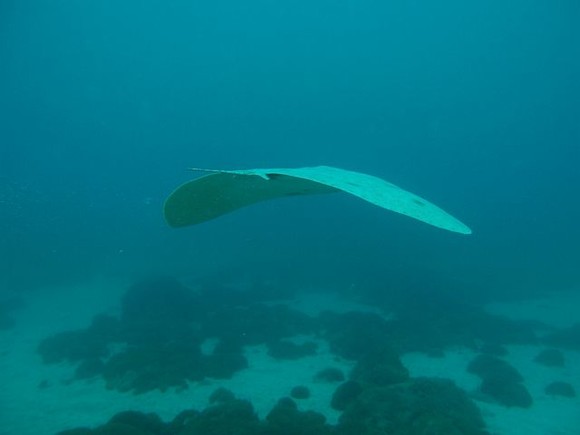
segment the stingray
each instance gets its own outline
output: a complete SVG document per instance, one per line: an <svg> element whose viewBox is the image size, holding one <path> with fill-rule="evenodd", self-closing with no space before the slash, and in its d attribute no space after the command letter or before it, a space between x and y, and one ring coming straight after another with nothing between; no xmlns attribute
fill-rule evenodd
<svg viewBox="0 0 580 435"><path fill-rule="evenodd" d="M164 205L164 215L167 222L171 227L183 227L198 224L215 218L243 207L263 201L281 197L344 192L355 196L379 207L396 212L442 229L462 234L471 234L471 229L460 221L434 204L383 179L367 174L326 166L315 167L233 170L222 170L191 168L191 170L208 173L180 186L168 196Z"/></svg>

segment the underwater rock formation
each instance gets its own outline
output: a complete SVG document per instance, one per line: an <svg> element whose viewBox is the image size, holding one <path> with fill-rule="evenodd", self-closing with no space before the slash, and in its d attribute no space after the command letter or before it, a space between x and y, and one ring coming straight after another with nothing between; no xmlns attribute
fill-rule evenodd
<svg viewBox="0 0 580 435"><path fill-rule="evenodd" d="M349 380L339 385L333 394L331 401L331 407L336 410L340 411L344 411L348 406L356 400L359 395L363 392L363 388L357 381Z"/></svg>
<svg viewBox="0 0 580 435"><path fill-rule="evenodd" d="M169 342L161 345L130 347L123 351L114 355L106 362L103 375L108 388L124 392L142 393L157 389L164 391L170 388L187 389L187 381L193 381L200 380L204 377L202 356L197 343L173 343Z"/></svg>
<svg viewBox="0 0 580 435"><path fill-rule="evenodd" d="M162 277L149 279L138 282L129 288L122 298L121 307L121 320L127 328L135 328L140 329L145 326L160 325L175 325L188 324L199 319L203 312L200 298L190 290L171 277Z"/></svg>
<svg viewBox="0 0 580 435"><path fill-rule="evenodd" d="M565 365L565 361L564 354L560 350L556 349L545 349L540 352L533 360L538 363L547 367L562 367Z"/></svg>
<svg viewBox="0 0 580 435"><path fill-rule="evenodd" d="M489 396L502 405L506 407L515 407L528 408L532 406L533 402L532 397L526 387L522 383L516 382L504 382L499 378L483 378L480 388L481 392Z"/></svg>
<svg viewBox="0 0 580 435"><path fill-rule="evenodd" d="M550 334L544 338L545 343L551 346L555 346L570 349L576 350L580 350L580 322L578 322L571 326L571 327L559 330Z"/></svg>
<svg viewBox="0 0 580 435"><path fill-rule="evenodd" d="M38 347L38 351L46 364L65 362L77 364L73 379L86 379L101 375L109 388L124 392L142 393L157 389L163 391L169 388L188 388L188 382L201 380L207 377L222 379L231 377L234 373L247 367L241 342L226 338L219 340L210 355L202 355L200 346L203 338L200 325L206 318L207 313L201 306L200 300L189 290L172 278L160 278L137 283L131 287L123 297L121 319L106 315L96 315L90 326L84 329L63 332L42 340Z"/></svg>
<svg viewBox="0 0 580 435"><path fill-rule="evenodd" d="M505 361L496 357L489 355L480 355L471 361L468 367L468 371L479 376L482 380L480 387L481 392L491 397L499 403L507 407L518 407L527 408L531 406L533 402L532 397L523 383L524 380L521 374L512 366Z"/></svg>
<svg viewBox="0 0 580 435"><path fill-rule="evenodd" d="M390 325L388 321L379 315L374 313L366 313L353 311L342 314L338 314L330 312L324 312L320 314L319 319L320 326L323 330L323 336L330 344L330 348L332 352L344 358L356 360L370 352L381 348L390 341ZM364 340L360 339L364 336Z"/></svg>
<svg viewBox="0 0 580 435"><path fill-rule="evenodd" d="M498 358L490 355L479 355L470 362L468 366L468 371L478 376L483 379L490 378L494 378L506 383L523 382L523 377L516 369L504 360Z"/></svg>
<svg viewBox="0 0 580 435"><path fill-rule="evenodd" d="M466 393L449 380L426 378L415 378L406 382L384 387L375 387L364 390L346 409L340 418L337 433L341 435L382 434L418 434L441 435L459 434L466 435L482 435L487 434L481 414L478 408L469 398Z"/></svg>
<svg viewBox="0 0 580 435"><path fill-rule="evenodd" d="M576 392L573 386L567 382L555 381L546 386L544 390L546 394L565 397L572 398L576 397Z"/></svg>
<svg viewBox="0 0 580 435"><path fill-rule="evenodd" d="M314 381L319 382L327 382L331 383L338 382L342 382L345 380L345 376L341 369L330 367L325 369L324 369L315 374Z"/></svg>
<svg viewBox="0 0 580 435"><path fill-rule="evenodd" d="M384 346L383 348L374 350L363 356L357 363L351 373L350 378L357 382L365 388L372 386L386 386L406 381L409 377L409 372L403 365L398 355L391 348Z"/></svg>
<svg viewBox="0 0 580 435"><path fill-rule="evenodd" d="M297 400L305 399L309 398L311 394L309 388L305 386L301 385L292 388L290 395L293 399L299 399Z"/></svg>
<svg viewBox="0 0 580 435"><path fill-rule="evenodd" d="M308 342L297 344L288 340L279 340L267 343L268 349L268 354L275 359L284 360L292 360L302 358L308 356L315 355L317 350L317 344L313 342Z"/></svg>
<svg viewBox="0 0 580 435"><path fill-rule="evenodd" d="M274 408L270 411L265 420L266 424L262 433L264 435L329 435L333 432L333 428L326 424L326 419L322 414L312 411L299 411L294 401L288 398L283 398L278 401Z"/></svg>

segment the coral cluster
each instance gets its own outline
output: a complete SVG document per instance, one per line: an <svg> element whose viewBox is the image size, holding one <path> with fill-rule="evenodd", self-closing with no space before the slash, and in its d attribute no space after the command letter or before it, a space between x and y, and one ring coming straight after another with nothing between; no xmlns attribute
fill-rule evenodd
<svg viewBox="0 0 580 435"><path fill-rule="evenodd" d="M522 376L515 368L505 361L494 356L482 354L475 358L468 366L468 371L479 376L482 380L480 388L481 392L491 397L499 403L507 407L518 407L527 408L532 405L533 400L529 392L523 382L524 380Z"/></svg>

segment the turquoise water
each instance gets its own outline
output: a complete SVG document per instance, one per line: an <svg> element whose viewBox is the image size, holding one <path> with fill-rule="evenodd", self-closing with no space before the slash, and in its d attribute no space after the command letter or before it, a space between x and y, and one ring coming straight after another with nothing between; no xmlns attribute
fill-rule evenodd
<svg viewBox="0 0 580 435"><path fill-rule="evenodd" d="M351 326L361 349L344 356L331 346L339 333L328 335L329 321L303 295L322 294L378 310L390 331L376 342L394 348L413 377L446 374L416 371L412 351L433 356L465 351L474 357L488 344L507 346L514 365L548 347L558 347L571 362L578 356L577 319L568 306L580 290L579 170L580 116L580 5L573 1L460 2L392 1L201 2L4 0L0 4L0 324L3 366L12 377L11 395L18 391L18 366L36 367L43 375L22 377L23 390L50 396L52 389L29 390L24 385L55 385L54 376L70 377L80 360L66 362L61 374L44 366L37 348L44 339L67 330L87 328L96 314L105 313L123 323L122 295L143 280L171 276L196 296L197 315L183 320L195 333L192 353L208 339L245 328L227 321L229 311L265 304L307 300L298 312L311 314L300 331L290 331L284 337L306 336L318 343L318 355L341 357L345 376L373 345L375 326ZM162 205L174 188L196 176L188 167L235 169L315 166L329 165L379 176L434 202L474 230L465 237L436 229L345 195L294 197L257 204L198 226L172 230L163 220ZM538 370L528 369L520 367L535 403L521 415L532 415L546 399ZM108 354L98 356L103 364L128 342L126 329L103 342ZM455 379L474 403L485 408L477 377L463 383ZM84 410L72 421L94 427L113 415ZM26 401L3 395L12 403L7 434L24 432L13 425ZM241 354L270 341L262 337L254 342L236 341L235 355ZM311 409L329 412L330 385ZM569 361L553 380L579 379ZM85 293L91 302L100 291L107 295L87 309L82 298L61 295ZM517 325L488 313L489 304L508 304L501 314ZM158 413L168 422L172 413L150 403L138 409ZM203 370L187 381L189 390L212 376ZM214 314L221 332L202 333ZM179 325L157 341L172 340L184 333ZM50 301L79 316L58 316ZM520 325L520 311L531 303L535 307ZM564 434L572 424L564 417L559 418ZM305 360L288 360L289 371ZM558 399L566 411L572 399ZM53 425L50 433L70 427ZM277 317L262 311L258 318Z"/></svg>

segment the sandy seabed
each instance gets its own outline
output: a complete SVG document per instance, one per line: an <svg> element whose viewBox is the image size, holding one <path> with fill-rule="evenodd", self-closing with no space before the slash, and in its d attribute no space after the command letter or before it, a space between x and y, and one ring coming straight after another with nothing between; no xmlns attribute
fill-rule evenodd
<svg viewBox="0 0 580 435"><path fill-rule="evenodd" d="M52 435L61 430L82 426L92 427L104 423L115 413L126 410L154 412L167 422L184 409L202 409L207 406L209 396L218 386L230 389L237 397L250 400L260 417L264 417L281 397L287 396L295 385L307 385L311 392L310 398L298 401L300 410L313 410L323 413L330 423L336 423L340 414L329 406L336 384L318 383L311 381L315 373L330 366L340 368L347 374L354 364L330 353L325 342L319 341L318 355L290 361L279 361L270 357L265 346L246 347L249 368L235 374L230 380L193 383L184 391L153 392L137 395L107 390L102 380L68 382L74 372L69 364L44 366L36 350L40 340L54 333L87 327L93 315L100 313L118 314L118 302L124 290L123 286L103 282L75 288L52 289L35 295L15 316L16 326L0 333L0 435ZM580 400L546 395L543 390L548 383L558 380L568 382L580 393L580 352L565 351L566 365L561 368L547 368L532 361L541 348L535 346L509 346L506 360L521 372L535 403L530 409L508 408L482 400L477 401L491 433L505 435L580 435ZM403 355L402 360L413 376L432 376L450 378L469 393L477 390L479 379L465 370L475 353L471 350L460 348L445 352L444 357L436 358L417 353ZM569 326L576 320L580 299L570 300L570 295L559 298L490 306L490 311L517 318L541 320L559 327ZM369 310L365 307L325 294L311 293L292 303L293 308L304 309L313 315L318 310L331 310L342 312L354 309Z"/></svg>

